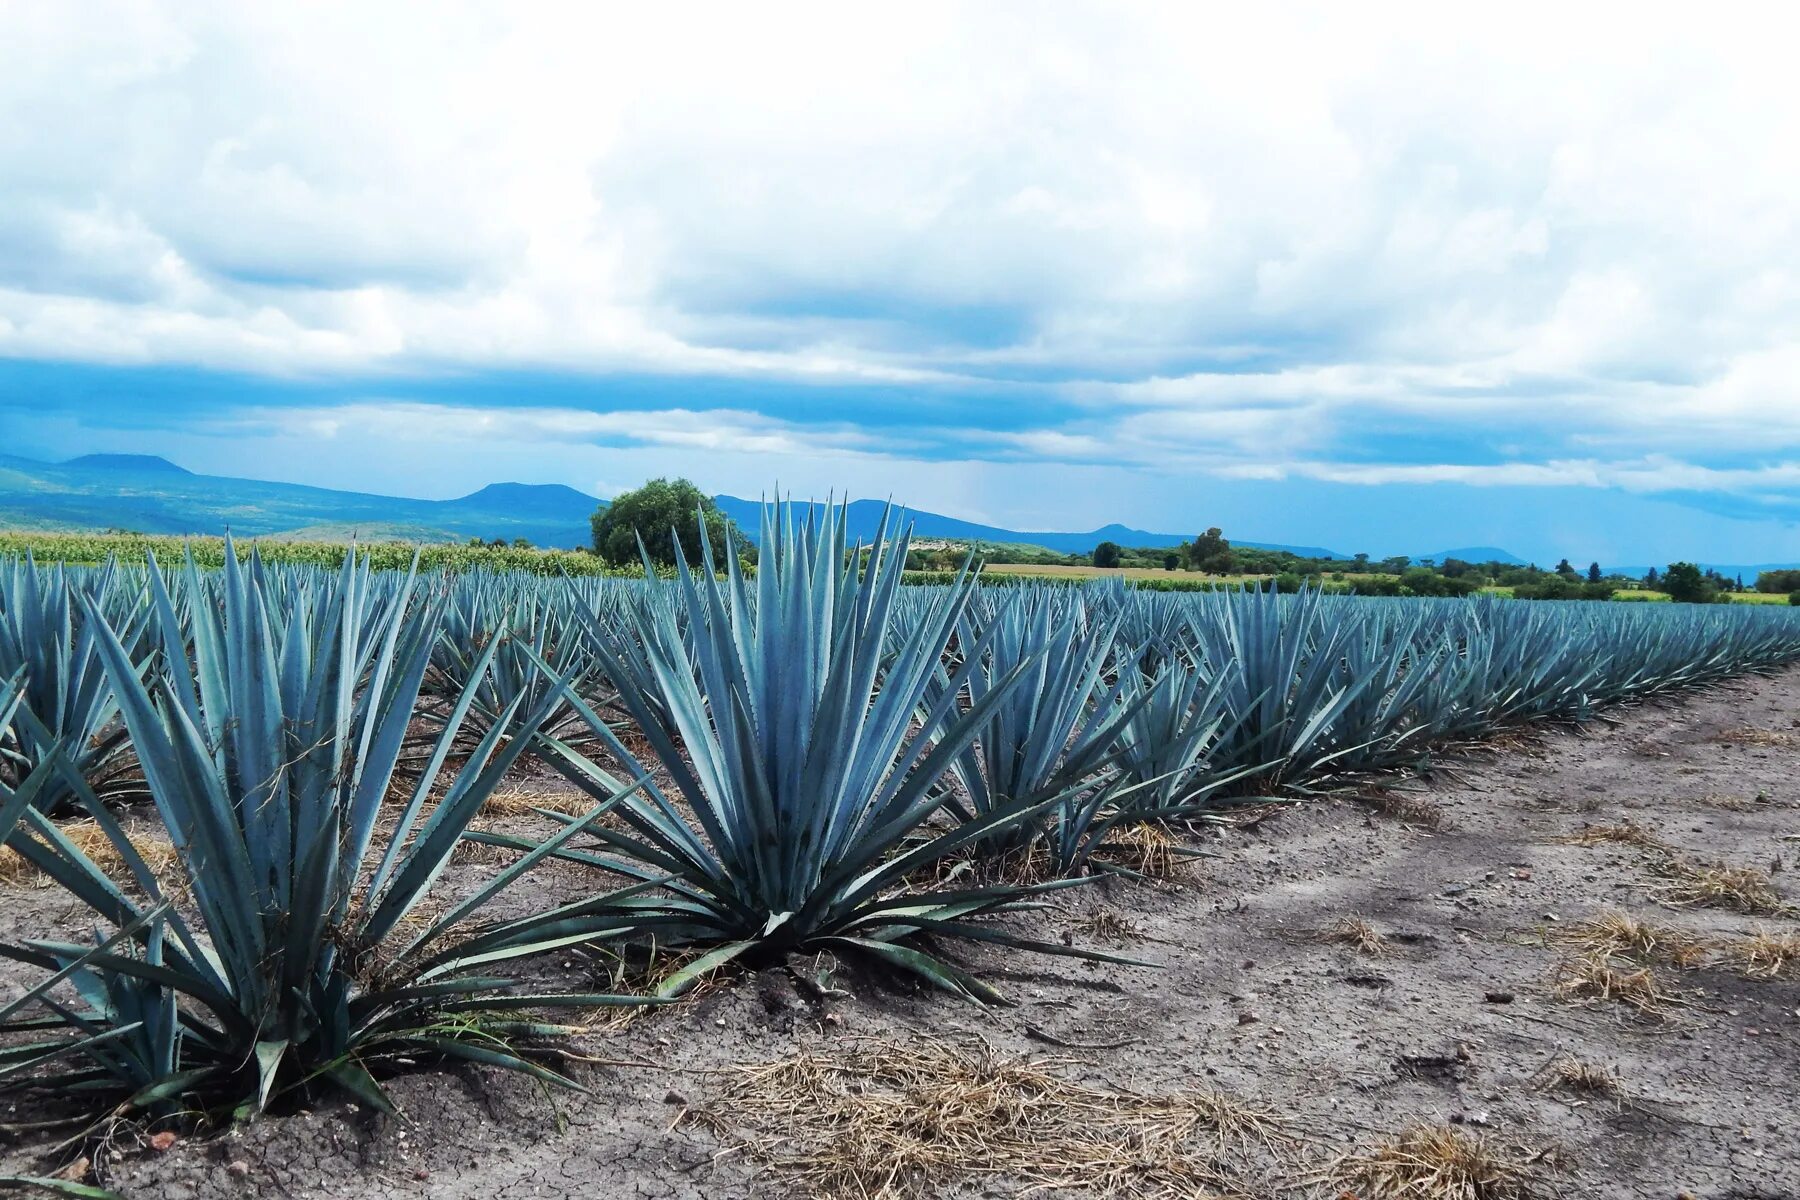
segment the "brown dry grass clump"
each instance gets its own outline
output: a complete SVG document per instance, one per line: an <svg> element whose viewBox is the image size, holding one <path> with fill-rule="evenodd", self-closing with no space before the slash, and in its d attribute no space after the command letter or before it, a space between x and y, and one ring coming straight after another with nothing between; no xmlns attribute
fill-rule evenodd
<svg viewBox="0 0 1800 1200"><path fill-rule="evenodd" d="M120 852L97 823L91 819L84 818L57 823L64 836L102 871L117 881L129 880L130 873ZM166 834L158 829L127 829L127 838L160 884L166 882L177 864L176 851ZM51 882L11 847L0 847L0 884L42 886Z"/></svg>
<svg viewBox="0 0 1800 1200"><path fill-rule="evenodd" d="M1392 948L1390 942L1371 922L1357 915L1349 915L1340 918L1329 926L1314 933L1311 939L1322 943L1346 945L1365 955L1377 957L1387 954Z"/></svg>
<svg viewBox="0 0 1800 1200"><path fill-rule="evenodd" d="M1706 943L1694 935L1672 926L1638 918L1619 911L1607 911L1596 917L1556 930L1551 939L1574 948L1589 957L1620 957L1644 964L1661 964L1687 969L1703 965L1707 951Z"/></svg>
<svg viewBox="0 0 1800 1200"><path fill-rule="evenodd" d="M1755 915L1774 916L1792 911L1775 889L1768 873L1758 868L1690 861L1671 855L1662 866L1672 881L1658 891L1658 899L1671 905L1715 907Z"/></svg>
<svg viewBox="0 0 1800 1200"><path fill-rule="evenodd" d="M1446 814L1440 805L1418 796L1382 788L1361 798L1380 815L1403 823L1434 830L1442 829L1446 823Z"/></svg>
<svg viewBox="0 0 1800 1200"><path fill-rule="evenodd" d="M1672 853L1672 848L1652 831L1627 819L1615 824L1584 825L1578 832L1556 840L1563 844L1590 846L1606 844L1619 844L1635 846L1641 849L1663 853Z"/></svg>
<svg viewBox="0 0 1800 1200"><path fill-rule="evenodd" d="M1771 930L1760 926L1751 934L1721 945L1723 964L1742 974L1754 978L1800 979L1800 933Z"/></svg>
<svg viewBox="0 0 1800 1200"><path fill-rule="evenodd" d="M1609 1067L1566 1054L1552 1062L1546 1070L1547 1086L1585 1094L1617 1097L1622 1090L1616 1073Z"/></svg>
<svg viewBox="0 0 1800 1200"><path fill-rule="evenodd" d="M1553 974L1552 993L1558 999L1580 1003L1609 1002L1622 1004L1647 1017L1665 1016L1669 1008L1685 1004L1678 994L1667 989L1650 967L1623 965L1604 955L1594 954L1568 958L1558 964Z"/></svg>
<svg viewBox="0 0 1800 1200"><path fill-rule="evenodd" d="M1163 822L1139 822L1126 826L1116 826L1108 832L1102 845L1097 848L1093 856L1097 862L1113 865L1150 878L1171 878L1195 857L1176 834Z"/></svg>
<svg viewBox="0 0 1800 1200"><path fill-rule="evenodd" d="M769 1063L733 1070L715 1104L695 1116L792 1180L792 1193L874 1199L928 1195L962 1175L1022 1180L1030 1191L1051 1190L1120 1197L1201 1196L1242 1192L1220 1160L1227 1153L1283 1140L1273 1115L1209 1090L1154 1096L1084 1084L1067 1075L1072 1059L1003 1057L983 1045L966 1048L930 1041L861 1044L832 1056L806 1050Z"/></svg>
<svg viewBox="0 0 1800 1200"><path fill-rule="evenodd" d="M1650 830L1629 820L1617 824L1588 826L1558 841L1576 845L1624 844L1637 847L1656 859L1656 869L1671 881L1657 891L1657 899L1669 905L1717 907L1755 915L1784 915L1793 911L1777 892L1768 873L1756 867L1739 867L1689 859Z"/></svg>
<svg viewBox="0 0 1800 1200"><path fill-rule="evenodd" d="M1141 927L1127 915L1109 906L1101 906L1072 923L1071 932L1116 945L1143 940L1145 935Z"/></svg>
<svg viewBox="0 0 1800 1200"><path fill-rule="evenodd" d="M1543 1156L1518 1146L1505 1145L1485 1135L1449 1125L1421 1125L1362 1146L1339 1159L1330 1170L1330 1177L1362 1200L1519 1200L1530 1195L1531 1167Z"/></svg>
<svg viewBox="0 0 1800 1200"><path fill-rule="evenodd" d="M513 818L534 816L539 809L573 817L583 816L594 807L595 802L582 793L573 790L536 788L523 784L513 783L497 788L482 805L481 816L493 818Z"/></svg>
<svg viewBox="0 0 1800 1200"><path fill-rule="evenodd" d="M1800 739L1790 732L1747 727L1722 731L1712 740L1724 744L1776 748L1793 746L1800 743Z"/></svg>

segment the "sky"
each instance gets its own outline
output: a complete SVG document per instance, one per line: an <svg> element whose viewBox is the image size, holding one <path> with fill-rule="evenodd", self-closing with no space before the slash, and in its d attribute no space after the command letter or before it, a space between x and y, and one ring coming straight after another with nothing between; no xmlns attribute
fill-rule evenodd
<svg viewBox="0 0 1800 1200"><path fill-rule="evenodd" d="M224 4L0 5L0 452L50 460L96 451L158 452L195 471L443 498L501 480L565 483L606 497L655 475L684 474L712 492L871 496L1018 529L1089 529L1107 522L1391 554L1480 545L1602 563L1800 561L1800 77L1790 59L1800 19L1779 6L1010 4L800 5Z"/></svg>

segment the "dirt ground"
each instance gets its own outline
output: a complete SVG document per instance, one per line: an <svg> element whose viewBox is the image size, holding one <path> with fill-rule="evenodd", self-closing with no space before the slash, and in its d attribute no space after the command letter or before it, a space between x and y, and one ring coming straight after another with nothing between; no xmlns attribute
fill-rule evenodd
<svg viewBox="0 0 1800 1200"><path fill-rule="evenodd" d="M942 1073L947 1061L1031 1065L1099 1095L1228 1096L1280 1124L1195 1132L1191 1158L1215 1173L1211 1187L1158 1174L1157 1163L1182 1150L1166 1132L1126 1149L1142 1162L1119 1175L1057 1173L1062 1149L1047 1138L1037 1168L975 1149L921 1179L914 1195L973 1196L1120 1194L1372 1197L1386 1194L1350 1160L1411 1126L1445 1127L1499 1156L1490 1181L1459 1196L1800 1197L1800 976L1793 963L1735 962L1752 934L1800 935L1787 904L1800 896L1800 667L1465 754L1403 789L1280 809L1253 825L1200 835L1209 857L1160 882L1112 880L1059 896L1052 910L1015 918L1046 941L1069 939L1147 961L1151 968L952 949L1018 1003L990 1011L829 964L800 963L802 984L779 969L728 979L679 1005L637 1016L584 1038L586 1095L549 1092L519 1077L474 1070L427 1071L392 1083L404 1116L386 1119L335 1105L156 1151L122 1138L100 1175L125 1196L171 1200L205 1197L719 1197L811 1195L828 1187L795 1163L854 1145L855 1129L827 1125L823 1093L799 1099L787 1117L765 1113L743 1067L810 1052L816 1064L911 1056ZM0 892L6 936L60 923L46 892ZM1615 911L1649 924L1657 944L1600 946L1583 923ZM41 1136L0 1143L0 1173L50 1168ZM927 1147L952 1135L936 1109L906 1132ZM880 1093L875 1081L839 1080L833 1103ZM1007 1116L1029 1138L1040 1110L1029 1096ZM572 958L552 965L574 984L591 968ZM582 881L571 873L551 882L575 895ZM837 1180L840 1195L871 1184Z"/></svg>

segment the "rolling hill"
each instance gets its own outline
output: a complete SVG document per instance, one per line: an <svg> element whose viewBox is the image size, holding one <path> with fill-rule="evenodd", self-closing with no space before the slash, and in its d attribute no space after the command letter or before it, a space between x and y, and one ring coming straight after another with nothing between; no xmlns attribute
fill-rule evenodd
<svg viewBox="0 0 1800 1200"><path fill-rule="evenodd" d="M556 484L495 483L453 500L424 500L276 482L196 474L160 457L96 453L56 464L0 454L0 527L52 530L123 530L159 534L233 534L261 537L429 541L524 538L542 547L574 547L589 542L589 516L606 502L574 488ZM1085 554L1107 539L1126 547L1173 547L1191 539L1193 534L1158 533L1113 523L1084 532L1014 530L913 509L908 514L917 537L1038 546L1062 553ZM754 539L759 534L759 501L724 495L715 498L720 508ZM885 506L880 500L856 500L848 506L851 538L872 536ZM1322 547L1264 543L1233 538L1234 546L1290 551L1304 557L1349 557ZM1484 547L1419 557L1520 561L1502 549Z"/></svg>

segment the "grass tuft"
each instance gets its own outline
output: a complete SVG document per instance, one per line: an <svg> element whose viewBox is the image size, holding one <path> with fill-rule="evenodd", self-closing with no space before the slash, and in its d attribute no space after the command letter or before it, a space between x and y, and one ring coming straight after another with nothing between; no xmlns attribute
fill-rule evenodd
<svg viewBox="0 0 1800 1200"><path fill-rule="evenodd" d="M1621 964L1603 954L1587 954L1565 959L1556 966L1553 977L1552 994L1562 1000L1579 1003L1608 1002L1622 1004L1647 1017L1663 1017L1669 1009L1685 1003L1665 986L1650 967Z"/></svg>
<svg viewBox="0 0 1800 1200"><path fill-rule="evenodd" d="M1774 887L1770 875L1762 869L1692 861L1671 855L1662 866L1671 881L1659 891L1657 898L1670 905L1714 907L1753 915L1772 916L1792 911Z"/></svg>
<svg viewBox="0 0 1800 1200"><path fill-rule="evenodd" d="M1531 1166L1542 1156L1520 1147L1505 1145L1486 1135L1449 1125L1421 1125L1352 1150L1332 1165L1331 1176L1346 1187L1348 1194L1371 1200L1519 1200L1530 1195Z"/></svg>
<svg viewBox="0 0 1800 1200"><path fill-rule="evenodd" d="M497 788L481 806L481 815L490 818L516 818L536 815L538 810L545 810L573 817L583 816L594 807L594 802L583 793L564 788L536 788L525 784L513 783Z"/></svg>
<svg viewBox="0 0 1800 1200"><path fill-rule="evenodd" d="M1615 1072L1610 1067L1566 1054L1552 1062L1547 1069L1547 1086L1580 1093L1616 1097L1621 1094L1621 1085Z"/></svg>
<svg viewBox="0 0 1800 1200"><path fill-rule="evenodd" d="M1370 922L1361 916L1349 915L1343 917L1312 935L1313 939L1321 943L1346 945L1367 956L1377 957L1390 953L1392 946L1388 939Z"/></svg>
<svg viewBox="0 0 1800 1200"><path fill-rule="evenodd" d="M1790 732L1747 727L1722 731L1712 739L1717 743L1745 746L1776 748L1793 746L1800 743L1800 739Z"/></svg>
<svg viewBox="0 0 1800 1200"><path fill-rule="evenodd" d="M1660 964L1689 970L1704 964L1708 948L1703 940L1679 928L1635 917L1621 911L1607 911L1596 917L1561 928L1552 935L1553 940L1572 947L1588 957L1620 957L1645 965Z"/></svg>
<svg viewBox="0 0 1800 1200"><path fill-rule="evenodd" d="M1071 931L1092 939L1118 945L1143 940L1145 936L1143 929L1127 915L1110 906L1101 906L1072 923Z"/></svg>
<svg viewBox="0 0 1800 1200"><path fill-rule="evenodd" d="M1642 849L1664 853L1672 853L1672 848L1651 830L1627 819L1615 824L1584 825L1578 832L1557 840L1564 844L1587 846L1610 844L1631 845Z"/></svg>
<svg viewBox="0 0 1800 1200"><path fill-rule="evenodd" d="M1800 979L1800 933L1772 930L1759 926L1751 935L1722 944L1722 963L1748 977L1771 979Z"/></svg>
<svg viewBox="0 0 1800 1200"><path fill-rule="evenodd" d="M1380 789L1361 798L1381 816L1407 824L1434 830L1442 829L1448 820L1442 806L1421 797L1390 789Z"/></svg>

